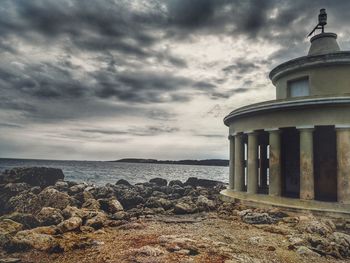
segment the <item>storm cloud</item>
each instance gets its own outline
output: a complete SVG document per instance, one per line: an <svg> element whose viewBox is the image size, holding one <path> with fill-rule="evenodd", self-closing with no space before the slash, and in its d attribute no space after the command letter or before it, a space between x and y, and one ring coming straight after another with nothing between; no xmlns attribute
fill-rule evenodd
<svg viewBox="0 0 350 263"><path fill-rule="evenodd" d="M246 104L274 98L274 88L267 77L270 70L283 61L306 54L309 45L306 36L317 23L317 16L320 8L326 8L328 13L328 30L339 34L340 46L345 50L350 48L349 10L350 2L335 0L288 1L280 0L140 0L136 1L120 0L3 0L0 4L0 110L0 157L103 159L113 159L127 156L176 159L191 158L227 158L225 136L227 132L221 120L232 109Z"/></svg>

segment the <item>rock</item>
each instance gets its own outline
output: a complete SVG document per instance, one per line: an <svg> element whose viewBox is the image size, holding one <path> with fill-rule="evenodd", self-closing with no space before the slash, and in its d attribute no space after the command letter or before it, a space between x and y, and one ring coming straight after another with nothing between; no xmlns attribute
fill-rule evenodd
<svg viewBox="0 0 350 263"><path fill-rule="evenodd" d="M67 192L69 187L68 183L63 181L57 181L54 186L55 189L62 192L65 191L63 192Z"/></svg>
<svg viewBox="0 0 350 263"><path fill-rule="evenodd" d="M173 203L170 201L164 198L155 197L151 197L146 201L145 206L151 208L156 208L161 207L167 210L173 207Z"/></svg>
<svg viewBox="0 0 350 263"><path fill-rule="evenodd" d="M121 211L114 213L111 217L111 219L116 220L122 220L129 219L129 217L128 213L127 213L123 211Z"/></svg>
<svg viewBox="0 0 350 263"><path fill-rule="evenodd" d="M37 250L51 252L55 250L58 246L58 244L54 237L50 235L44 234L39 234L32 230L25 230L18 232L12 239L4 248L9 252L14 252L21 251L32 248Z"/></svg>
<svg viewBox="0 0 350 263"><path fill-rule="evenodd" d="M143 247L136 249L132 249L131 251L133 255L138 256L156 257L163 255L168 252L160 248L149 246L143 246Z"/></svg>
<svg viewBox="0 0 350 263"><path fill-rule="evenodd" d="M183 184L180 180L172 180L169 182L169 186L172 186L170 187L177 185L177 186L181 186L182 188Z"/></svg>
<svg viewBox="0 0 350 263"><path fill-rule="evenodd" d="M111 185L109 186L106 185L101 187L95 188L94 192L92 192L93 194L96 199L111 198L114 196L114 190Z"/></svg>
<svg viewBox="0 0 350 263"><path fill-rule="evenodd" d="M206 211L215 209L215 203L211 200L210 200L206 197L202 195L200 195L197 200L196 204L200 210L202 210Z"/></svg>
<svg viewBox="0 0 350 263"><path fill-rule="evenodd" d="M6 258L2 258L0 259L0 263L21 263L22 261L21 259L17 258L12 258L8 257Z"/></svg>
<svg viewBox="0 0 350 263"><path fill-rule="evenodd" d="M72 217L76 217L85 218L88 212L83 210L76 207L71 206L67 206L63 211L62 209L62 214L65 219L71 218Z"/></svg>
<svg viewBox="0 0 350 263"><path fill-rule="evenodd" d="M238 216L242 217L249 213L252 213L252 209L246 209L238 212Z"/></svg>
<svg viewBox="0 0 350 263"><path fill-rule="evenodd" d="M100 205L101 209L108 213L114 214L115 213L119 211L123 211L124 210L123 207L119 201L114 198L110 199L100 199L98 200Z"/></svg>
<svg viewBox="0 0 350 263"><path fill-rule="evenodd" d="M350 257L350 235L343 233L339 232L335 232L328 238L339 246L339 248L338 250L342 257Z"/></svg>
<svg viewBox="0 0 350 263"><path fill-rule="evenodd" d="M82 219L79 217L72 217L66 220L65 220L58 225L57 228L63 233L74 230L79 229L82 224Z"/></svg>
<svg viewBox="0 0 350 263"><path fill-rule="evenodd" d="M25 229L30 229L39 226L39 222L38 221L32 214L28 214L15 212L14 213L8 214L1 217L0 216L0 220L5 219L9 219L21 224L22 224Z"/></svg>
<svg viewBox="0 0 350 263"><path fill-rule="evenodd" d="M82 208L92 209L95 210L99 210L100 208L100 204L97 200L93 199L88 199L82 206Z"/></svg>
<svg viewBox="0 0 350 263"><path fill-rule="evenodd" d="M39 234L54 235L58 234L59 231L57 227L53 225L51 226L45 226L37 227L30 230L33 232Z"/></svg>
<svg viewBox="0 0 350 263"><path fill-rule="evenodd" d="M116 183L116 185L120 185L131 186L131 185L127 180L123 179L119 179Z"/></svg>
<svg viewBox="0 0 350 263"><path fill-rule="evenodd" d="M307 244L307 241L299 237L290 237L289 240L291 246L295 247L299 246L303 246Z"/></svg>
<svg viewBox="0 0 350 263"><path fill-rule="evenodd" d="M248 240L248 241L250 244L255 246L255 245L259 246L263 244L265 240L264 239L263 237L259 236L252 236L254 237L250 237Z"/></svg>
<svg viewBox="0 0 350 263"><path fill-rule="evenodd" d="M42 208L39 201L38 196L29 191L24 191L17 195L10 198L5 207L5 211L14 212L25 213L29 213L33 214L38 212Z"/></svg>
<svg viewBox="0 0 350 263"><path fill-rule="evenodd" d="M260 213L250 212L252 213L247 213L243 216L242 217L242 221L249 224L270 224L275 223L275 220L266 213Z"/></svg>
<svg viewBox="0 0 350 263"><path fill-rule="evenodd" d="M306 256L310 256L319 257L321 256L317 253L313 251L307 247L303 246L301 246L297 249L296 253L300 255Z"/></svg>
<svg viewBox="0 0 350 263"><path fill-rule="evenodd" d="M93 227L95 229L99 229L103 227L106 220L107 220L107 216L103 213L102 212L98 212L95 216L87 220L85 225L88 226Z"/></svg>
<svg viewBox="0 0 350 263"><path fill-rule="evenodd" d="M33 186L38 186L45 187L50 185L54 185L58 180L64 180L64 175L61 169L41 167L25 167L23 168L14 168L10 170L7 170L0 175L0 184L11 183L26 183Z"/></svg>
<svg viewBox="0 0 350 263"><path fill-rule="evenodd" d="M154 179L150 179L149 182L152 183L153 183L159 186L167 186L167 180L162 178L152 178Z"/></svg>
<svg viewBox="0 0 350 263"><path fill-rule="evenodd" d="M43 207L40 212L36 215L36 219L39 221L42 226L45 226L56 225L62 222L64 219L62 215L60 210L50 207Z"/></svg>
<svg viewBox="0 0 350 263"><path fill-rule="evenodd" d="M71 199L69 195L65 193L60 192L53 188L48 187L43 190L38 196L38 200L41 207L50 207L59 209L63 209L67 206L71 204Z"/></svg>
<svg viewBox="0 0 350 263"><path fill-rule="evenodd" d="M301 233L306 232L310 233L311 234L318 234L322 236L326 236L334 232L335 230L335 226L327 220L317 220L316 218L312 217L300 216L299 218L299 222L296 226L296 230L297 228Z"/></svg>
<svg viewBox="0 0 350 263"><path fill-rule="evenodd" d="M199 187L197 186L208 188L213 188L219 185L223 185L223 183L219 181L212 180L206 179L199 179L195 177L189 177L185 183L184 185L188 185L194 187Z"/></svg>
<svg viewBox="0 0 350 263"><path fill-rule="evenodd" d="M8 219L4 219L0 220L0 246L2 246L8 242L9 242L10 239L12 235L16 234L19 231L23 229L23 225L12 220Z"/></svg>
<svg viewBox="0 0 350 263"><path fill-rule="evenodd" d="M135 207L139 205L144 203L144 199L143 197L139 195L139 193L132 189L125 189L117 191L116 196L117 194L117 198L122 205L124 209L128 209L127 210Z"/></svg>
<svg viewBox="0 0 350 263"><path fill-rule="evenodd" d="M84 191L86 189L87 185L84 183L80 183L82 184L78 184L70 187L68 191L69 193L69 194L73 195Z"/></svg>
<svg viewBox="0 0 350 263"><path fill-rule="evenodd" d="M195 213L197 211L197 207L192 203L188 203L180 201L181 202L176 203L174 207L174 213L177 214L186 214Z"/></svg>

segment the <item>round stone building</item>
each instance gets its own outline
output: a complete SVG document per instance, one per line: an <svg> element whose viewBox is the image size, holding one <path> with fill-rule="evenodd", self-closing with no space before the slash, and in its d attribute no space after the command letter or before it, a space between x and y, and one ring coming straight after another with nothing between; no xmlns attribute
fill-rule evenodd
<svg viewBox="0 0 350 263"><path fill-rule="evenodd" d="M290 60L277 66L271 71L269 76L276 89L276 100L249 105L234 110L224 118L225 125L229 127L230 155L229 189L222 191L224 198L233 199L259 206L274 206L346 216L350 215L350 51L342 51L337 42L337 35L333 33L324 33L322 27L322 33L316 35L311 38L311 45L307 55Z"/></svg>

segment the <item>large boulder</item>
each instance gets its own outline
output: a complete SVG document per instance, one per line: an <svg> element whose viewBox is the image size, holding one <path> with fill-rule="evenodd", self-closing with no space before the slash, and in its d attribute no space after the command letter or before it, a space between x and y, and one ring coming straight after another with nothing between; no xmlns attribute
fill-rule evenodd
<svg viewBox="0 0 350 263"><path fill-rule="evenodd" d="M31 214L37 213L42 207L39 202L38 196L30 191L26 191L22 192L21 193L15 196L11 197L5 206L5 212L9 212L30 213Z"/></svg>
<svg viewBox="0 0 350 263"><path fill-rule="evenodd" d="M49 188L46 188L38 195L39 203L41 207L50 207L60 209L64 209L64 208L72 203L72 199L68 194L60 192L53 188L47 187Z"/></svg>
<svg viewBox="0 0 350 263"><path fill-rule="evenodd" d="M57 228L63 233L70 231L72 231L78 229L82 224L82 219L79 217L72 217L66 220L65 220L58 225Z"/></svg>
<svg viewBox="0 0 350 263"><path fill-rule="evenodd" d="M8 219L3 219L1 220L0 221L0 246L2 246L8 242L11 238L11 236L15 234L19 231L23 229L23 225L12 220Z"/></svg>
<svg viewBox="0 0 350 263"><path fill-rule="evenodd" d="M266 213L260 213L252 212L248 212L242 216L242 221L249 224L271 224L276 222L275 219L270 216Z"/></svg>
<svg viewBox="0 0 350 263"><path fill-rule="evenodd" d="M100 205L101 209L108 213L113 214L120 211L123 211L123 207L120 202L117 199L113 198L109 198L111 199L100 199L98 200Z"/></svg>
<svg viewBox="0 0 350 263"><path fill-rule="evenodd" d="M214 201L210 200L206 197L202 195L200 195L197 200L196 204L200 210L204 211L213 210L215 208L215 204Z"/></svg>
<svg viewBox="0 0 350 263"><path fill-rule="evenodd" d="M27 230L19 231L5 247L6 250L10 252L21 251L32 248L42 251L52 252L53 251L58 247L58 244L55 238L51 235L38 233L33 229L33 230Z"/></svg>
<svg viewBox="0 0 350 263"><path fill-rule="evenodd" d="M54 185L58 180L64 180L64 175L61 169L42 167L21 167L19 168L14 168L10 170L5 170L0 176L0 184L13 183L26 183L33 186L38 186L45 187L50 185Z"/></svg>
<svg viewBox="0 0 350 263"><path fill-rule="evenodd" d="M30 189L32 187L26 183L7 183L9 184L1 185L0 186L0 215L5 213L7 212L5 208L10 198Z"/></svg>
<svg viewBox="0 0 350 263"><path fill-rule="evenodd" d="M180 200L179 202L175 204L174 209L174 213L177 214L189 214L197 212L197 207L194 203L187 201Z"/></svg>
<svg viewBox="0 0 350 263"><path fill-rule="evenodd" d="M171 201L161 197L153 197L155 196L151 197L146 201L145 206L151 208L157 208L161 207L167 210L173 207L173 203Z"/></svg>
<svg viewBox="0 0 350 263"><path fill-rule="evenodd" d="M5 219L9 219L21 224L22 224L25 229L30 229L39 226L39 223L37 219L31 214L26 213L22 213L14 212L14 213L3 215L5 216L0 217L0 220Z"/></svg>
<svg viewBox="0 0 350 263"><path fill-rule="evenodd" d="M40 212L36 215L37 220L39 221L42 226L45 226L56 225L62 222L64 219L62 215L61 210L50 207L43 207Z"/></svg>
<svg viewBox="0 0 350 263"><path fill-rule="evenodd" d="M154 179L150 179L149 182L152 183L153 183L159 186L167 186L167 180L162 178L152 178Z"/></svg>
<svg viewBox="0 0 350 263"><path fill-rule="evenodd" d="M185 183L185 185L189 185L193 187L197 187L198 186L208 188L213 188L219 185L223 185L223 183L219 181L206 179L201 179L194 177L189 177Z"/></svg>

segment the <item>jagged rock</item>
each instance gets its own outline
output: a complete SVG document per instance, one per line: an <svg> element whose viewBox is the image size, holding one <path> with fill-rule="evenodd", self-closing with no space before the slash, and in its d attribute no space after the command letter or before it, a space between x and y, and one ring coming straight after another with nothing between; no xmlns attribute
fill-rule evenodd
<svg viewBox="0 0 350 263"><path fill-rule="evenodd" d="M124 209L128 209L127 210L135 207L140 204L143 204L144 202L144 198L141 196L140 196L138 192L133 189L119 189L116 193L117 198L124 208Z"/></svg>
<svg viewBox="0 0 350 263"><path fill-rule="evenodd" d="M129 219L129 215L128 213L123 211L121 211L114 213L111 217L111 219L116 220L122 220Z"/></svg>
<svg viewBox="0 0 350 263"><path fill-rule="evenodd" d="M138 256L147 257L158 257L167 253L168 252L160 248L149 246L144 246L142 247L137 249L133 249L130 251L133 255ZM158 261L154 261L152 262L156 262ZM151 259L152 260L148 262L150 262L153 260ZM151 258L147 258L149 259Z"/></svg>
<svg viewBox="0 0 350 263"><path fill-rule="evenodd" d="M64 219L62 215L60 210L50 207L43 207L40 212L36 215L37 220L39 221L42 226L45 226L56 225L62 222Z"/></svg>
<svg viewBox="0 0 350 263"><path fill-rule="evenodd" d="M169 186L172 186L170 187L177 185L177 186L181 186L182 188L183 184L180 180L172 180L169 182Z"/></svg>
<svg viewBox="0 0 350 263"><path fill-rule="evenodd" d="M7 212L5 208L6 208L8 204L7 204L10 198L19 194L22 192L30 189L30 185L29 185L26 183L9 183L5 185L0 185L0 215Z"/></svg>
<svg viewBox="0 0 350 263"><path fill-rule="evenodd" d="M0 220L3 219L10 219L23 225L24 228L27 229L35 228L35 227L39 226L39 222L38 221L32 214L28 214L15 212L14 213L8 214L1 217L0 216Z"/></svg>
<svg viewBox="0 0 350 263"><path fill-rule="evenodd" d="M339 247L339 249L338 250L342 257L349 257L350 255L350 235L343 233L339 232L335 232L329 237L330 239L330 240L337 244Z"/></svg>
<svg viewBox="0 0 350 263"><path fill-rule="evenodd" d="M317 220L316 218L312 217L300 216L299 218L299 222L296 226L296 230L297 228L301 233L306 232L310 233L311 234L318 234L322 236L326 236L334 232L335 230L335 225L330 222L332 221L326 220Z"/></svg>
<svg viewBox="0 0 350 263"><path fill-rule="evenodd" d="M72 231L78 229L82 224L82 219L79 217L72 217L66 220L65 220L58 225L57 228L63 233L70 231Z"/></svg>
<svg viewBox="0 0 350 263"><path fill-rule="evenodd" d="M87 185L88 184L82 183L80 184L78 184L70 187L68 191L70 195L74 195L82 192L86 189Z"/></svg>
<svg viewBox="0 0 350 263"><path fill-rule="evenodd" d="M197 208L195 204L187 202L179 201L181 202L176 203L174 207L174 213L177 214L186 214L195 213L197 210Z"/></svg>
<svg viewBox="0 0 350 263"><path fill-rule="evenodd" d="M22 230L24 231L19 231L4 248L8 251L11 252L21 251L32 248L35 249L42 251L49 251L47 252L54 251L58 246L58 244L55 238L50 235L46 234L39 234L32 230Z"/></svg>
<svg viewBox="0 0 350 263"><path fill-rule="evenodd" d="M41 167L25 167L23 168L14 168L10 170L7 170L0 175L0 184L13 183L26 183L33 186L40 186L45 187L50 185L54 185L58 180L64 180L64 175L61 169Z"/></svg>
<svg viewBox="0 0 350 263"><path fill-rule="evenodd" d="M173 203L170 201L164 198L154 197L155 196L151 197L146 201L145 206L151 208L156 208L161 207L167 210L173 207Z"/></svg>
<svg viewBox="0 0 350 263"><path fill-rule="evenodd" d="M48 187L43 190L38 196L38 200L41 207L50 207L59 209L63 210L66 206L71 204L72 200L68 194L61 192L60 192L53 188Z"/></svg>
<svg viewBox="0 0 350 263"><path fill-rule="evenodd" d="M307 256L314 256L319 257L320 255L307 247L303 246L300 246L297 250L296 252L300 255Z"/></svg>
<svg viewBox="0 0 350 263"><path fill-rule="evenodd" d="M59 229L56 226L52 225L50 226L44 226L38 227L31 229L31 231L38 234L55 235L59 233Z"/></svg>
<svg viewBox="0 0 350 263"><path fill-rule="evenodd" d="M23 225L12 220L8 219L4 219L0 220L0 246L2 246L8 242L9 242L10 239L12 235L16 234L19 231L23 229Z"/></svg>
<svg viewBox="0 0 350 263"><path fill-rule="evenodd" d="M95 188L94 192L92 192L92 193L96 199L101 199L110 198L114 196L114 188L113 190L112 186L106 186L108 185L100 187Z"/></svg>
<svg viewBox="0 0 350 263"><path fill-rule="evenodd" d="M87 215L88 213L89 212L83 209L80 209L76 207L71 206L67 206L63 211L62 209L62 214L65 219L68 219L72 217L76 217L85 218Z"/></svg>
<svg viewBox="0 0 350 263"><path fill-rule="evenodd" d="M131 185L127 180L123 179L119 179L116 183L116 185L120 185L131 186Z"/></svg>
<svg viewBox="0 0 350 263"><path fill-rule="evenodd" d="M67 192L69 188L69 186L67 182L63 181L57 181L54 186L55 189L62 192L62 191Z"/></svg>
<svg viewBox="0 0 350 263"><path fill-rule="evenodd" d="M81 204L85 203L88 199L94 199L94 196L89 191L85 191L85 190L83 191L78 193L74 195L73 194L73 198L79 202ZM79 206L81 206L80 204Z"/></svg>
<svg viewBox="0 0 350 263"><path fill-rule="evenodd" d="M198 187L198 186L207 188L211 188L215 187L219 185L223 185L223 183L219 181L212 180L206 179L201 179L194 177L189 177L185 183L184 185L188 185L194 187Z"/></svg>
<svg viewBox="0 0 350 263"><path fill-rule="evenodd" d="M104 211L112 214L117 212L119 211L123 211L123 207L119 201L113 198L111 199L100 199L98 200L100 204L101 209L104 210Z"/></svg>
<svg viewBox="0 0 350 263"><path fill-rule="evenodd" d="M99 210L100 208L100 204L97 200L93 199L88 199L82 206L82 208L85 208L95 210Z"/></svg>
<svg viewBox="0 0 350 263"><path fill-rule="evenodd" d="M275 223L275 220L270 216L266 213L261 213L249 212L251 213L247 213L243 216L242 217L242 221L249 224L270 224Z"/></svg>
<svg viewBox="0 0 350 263"><path fill-rule="evenodd" d="M196 204L200 209L201 210L213 210L215 207L215 203L211 200L210 200L206 197L202 195L200 195L197 200Z"/></svg>
<svg viewBox="0 0 350 263"><path fill-rule="evenodd" d="M95 229L99 229L103 227L105 222L107 221L107 217L104 213L100 212L98 212L95 216L87 220L85 225L88 226L93 227Z"/></svg>
<svg viewBox="0 0 350 263"><path fill-rule="evenodd" d="M5 206L5 211L15 212L24 213L29 213L33 214L39 211L40 211L41 207L38 197L38 196L29 191L25 191L15 196L11 197Z"/></svg>
<svg viewBox="0 0 350 263"><path fill-rule="evenodd" d="M153 183L159 186L167 186L167 180L162 178L152 178L154 179L150 179L149 182L152 183Z"/></svg>

